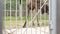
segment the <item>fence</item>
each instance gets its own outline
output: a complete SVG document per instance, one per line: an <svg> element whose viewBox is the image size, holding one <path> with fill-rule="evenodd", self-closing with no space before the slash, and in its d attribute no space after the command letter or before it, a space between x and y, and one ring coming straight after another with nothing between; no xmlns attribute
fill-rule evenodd
<svg viewBox="0 0 60 34"><path fill-rule="evenodd" d="M10 15L10 10L9 10L6 10L6 16L10 16ZM15 16L16 12L16 10L11 10L13 12L11 12L12 13L11 16ZM17 14L18 12L17 16L20 16L20 11L18 9ZM23 17L25 14L25 10L23 10Z"/></svg>
<svg viewBox="0 0 60 34"><path fill-rule="evenodd" d="M33 2L32 2L32 0L30 1L30 4L27 3L28 0L25 1L26 4L26 6L23 6L26 7L25 15L22 16L23 12L22 10L24 9L22 7L23 7L22 3L23 4L23 2L22 1L24 1L24 0L21 0L21 4L19 4L20 6L19 6L20 9L19 10L20 10L20 16L18 16L18 8L17 8L18 6L17 3L18 3L18 0L14 0L16 5L15 11L17 12L15 14L14 16L12 16L13 14L12 14L12 4L13 2L12 2L13 0L10 0L8 2L10 2L10 6L9 6L10 7L9 10L10 12L9 12L9 16L6 15L7 14L7 11L6 10L8 9L6 8L7 6L6 5L7 2L6 2L7 0L5 0L5 11L4 12L5 19L4 19L4 30L3 30L4 31L3 34L56 34L55 32L56 32L56 4L55 3L53 3L53 0L49 0L51 2L52 1L52 3L50 3L50 5L49 5L46 3L46 0L43 0L44 1L43 4L41 4L42 3L42 0L37 0L35 1L35 0L33 0ZM47 10L49 10L50 12L47 12ZM45 12L49 14L44 14ZM49 30L49 25L50 25L50 30ZM55 5L54 7L53 4ZM53 18L54 15L55 17ZM48 9L48 7L50 8ZM54 9L53 11L52 9ZM30 12L28 12L30 10ZM53 12L55 12L54 14ZM56 2L56 0L55 1ZM38 1L36 2L36 1ZM33 3L33 2L35 2ZM51 8L53 8L51 9ZM0 13L0 14L2 14ZM59 15L57 14L57 15ZM52 23L54 23L52 24ZM53 25L53 24L55 24ZM39 4L38 3L39 3ZM51 4L52 4L52 5ZM31 5L31 6L30 6ZM27 11L28 10L28 11ZM52 12L51 12L52 11ZM51 13L52 13L52 14ZM50 23L49 22L50 22ZM58 27L59 28L59 27ZM2 29L2 28L1 28ZM58 30L58 29L57 29ZM50 32L50 33L49 33Z"/></svg>
<svg viewBox="0 0 60 34"><path fill-rule="evenodd" d="M5 25L5 31L4 32L5 32L5 34L49 34L49 15L48 14L44 14L44 13L49 13L48 10L50 9L48 8L48 2L47 2L48 0L46 1L46 0L43 0L43 1L40 0L34 0L32 1L32 0L31 1L26 0L24 1L24 0L19 1L22 3L18 5L18 0L14 0L14 1L13 0L10 0L10 1L7 0L4 0L7 1L5 4L7 4L8 2L10 2L9 8L8 9L9 9L9 13L8 13L10 15L6 16L7 13L7 8L5 8L5 24L4 25ZM12 10L13 8L12 8L12 5L14 5L13 2L15 2L15 7L14 8L15 9L15 13L12 12ZM26 9L25 9L26 11L24 11L25 13L24 15L22 15L23 14L23 10L25 6ZM23 3L27 5L23 5ZM5 7L8 7L7 5ZM19 6L19 9L18 9L18 6ZM18 16L18 13L19 13L19 16ZM44 3L42 4L42 2ZM18 10L20 11L18 12ZM14 15L13 17L12 15ZM36 2L36 1L38 1ZM29 2L31 2L29 3ZM30 5L32 5L30 6ZM29 10L27 11L27 10ZM34 2L34 3L33 3ZM35 7L36 6L36 7Z"/></svg>

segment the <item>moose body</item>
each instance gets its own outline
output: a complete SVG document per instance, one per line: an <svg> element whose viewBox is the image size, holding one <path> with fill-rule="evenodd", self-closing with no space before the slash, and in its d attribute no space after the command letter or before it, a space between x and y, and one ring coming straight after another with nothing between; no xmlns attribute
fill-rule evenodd
<svg viewBox="0 0 60 34"><path fill-rule="evenodd" d="M31 12L30 10L32 10L32 11L35 15L37 11L38 12L39 9L41 9L41 13L43 14L46 12L47 14L49 10L48 7L49 9L48 4L44 4L44 0L39 1L41 0L26 0L27 9L28 13L28 17ZM27 23L26 21L23 27L26 27L26 23ZM42 8L40 7L43 6ZM45 12L43 11L45 10ZM40 4L40 2L41 2L41 3ZM45 6L45 9L44 8ZM33 11L34 10L36 11ZM38 16L37 15L37 17L38 17ZM37 19L38 21L38 18Z"/></svg>
<svg viewBox="0 0 60 34"><path fill-rule="evenodd" d="M44 14L44 7L45 7L46 13L48 13L48 11L49 9L48 9L49 7L48 7L48 4L43 5L44 4L44 0L41 0L41 1L40 0L27 0L28 15L30 12L31 9L32 9L32 11L35 9L36 10L38 11L38 9L40 9L41 6L44 6L41 9L41 13ZM31 1L32 1L32 4ZM41 3L40 3L41 2ZM32 6L31 5L32 5ZM32 8L31 8L32 7Z"/></svg>

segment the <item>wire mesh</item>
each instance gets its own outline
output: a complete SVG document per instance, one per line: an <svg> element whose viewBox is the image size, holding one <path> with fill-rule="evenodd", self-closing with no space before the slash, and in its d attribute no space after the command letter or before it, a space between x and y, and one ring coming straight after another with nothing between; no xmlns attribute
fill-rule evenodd
<svg viewBox="0 0 60 34"><path fill-rule="evenodd" d="M49 34L49 15L48 13L49 9L48 11L49 7L48 9L49 5L47 4L48 2L48 0L5 0L5 21L4 19L5 23L4 25L5 27L4 34Z"/></svg>

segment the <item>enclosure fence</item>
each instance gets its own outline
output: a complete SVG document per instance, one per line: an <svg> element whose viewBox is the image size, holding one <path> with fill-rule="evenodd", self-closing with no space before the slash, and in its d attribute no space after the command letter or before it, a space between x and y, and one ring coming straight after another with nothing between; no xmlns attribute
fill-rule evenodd
<svg viewBox="0 0 60 34"><path fill-rule="evenodd" d="M55 14L51 14L50 10L54 9L51 6L50 2L52 2L50 0L5 0L5 10L4 10L4 30L3 30L3 34L50 34L51 33L52 29L49 28L53 27L51 26L52 23L50 23L51 22L51 19L50 18L52 18L51 15L54 16ZM52 9L51 8L52 8ZM55 18L55 17L54 18ZM53 20L53 19L52 20Z"/></svg>

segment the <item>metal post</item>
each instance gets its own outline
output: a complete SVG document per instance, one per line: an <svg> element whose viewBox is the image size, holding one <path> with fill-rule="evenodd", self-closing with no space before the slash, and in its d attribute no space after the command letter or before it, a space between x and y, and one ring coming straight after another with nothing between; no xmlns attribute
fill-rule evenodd
<svg viewBox="0 0 60 34"><path fill-rule="evenodd" d="M56 34L56 22L57 24L56 19L56 0L49 0L49 11L50 23L50 34ZM59 10L59 12L60 12L60 11Z"/></svg>
<svg viewBox="0 0 60 34"><path fill-rule="evenodd" d="M4 0L0 0L0 34L4 34L2 32L3 27L2 29L3 26L3 22L2 20L4 9Z"/></svg>
<svg viewBox="0 0 60 34"><path fill-rule="evenodd" d="M56 17L56 21L57 25L56 23L57 27L56 25L57 29L56 27L57 32L56 30L57 34L60 34L59 30L60 32L60 0L57 0L57 4L56 2L57 5L57 9L56 14L57 12Z"/></svg>

